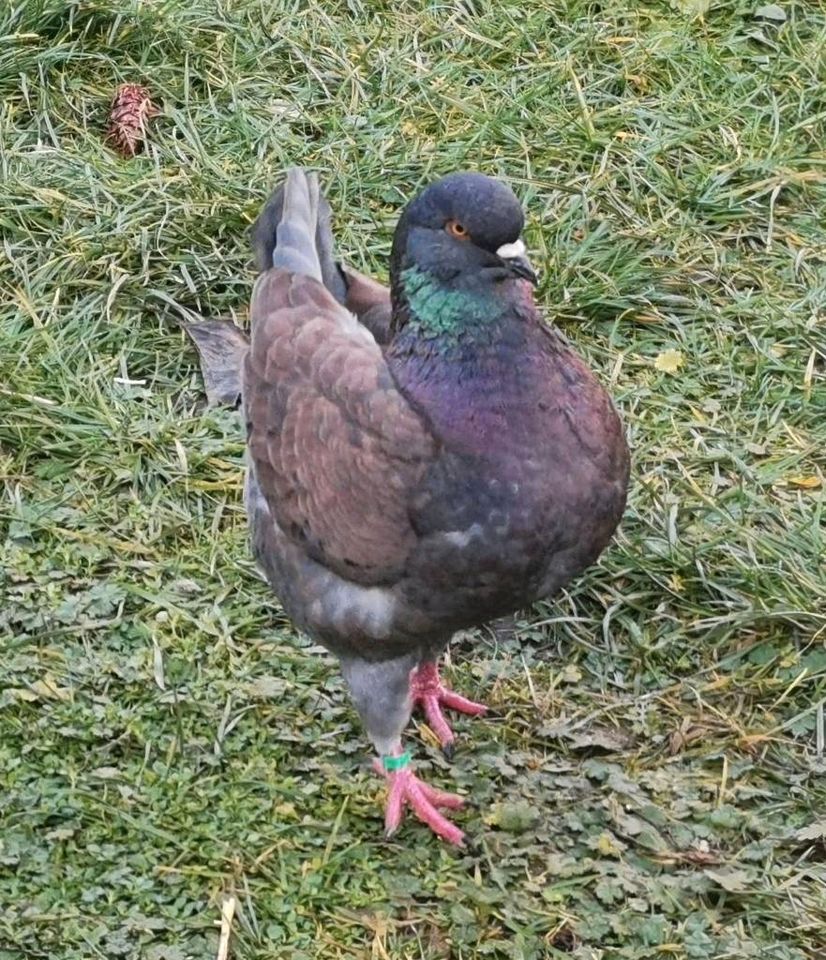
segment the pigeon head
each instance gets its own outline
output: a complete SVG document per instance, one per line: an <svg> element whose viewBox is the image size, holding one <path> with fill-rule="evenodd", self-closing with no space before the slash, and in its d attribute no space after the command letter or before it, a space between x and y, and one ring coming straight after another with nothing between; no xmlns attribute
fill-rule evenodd
<svg viewBox="0 0 826 960"><path fill-rule="evenodd" d="M436 282L458 288L473 288L515 277L535 282L536 277L526 256L521 234L524 224L524 215L520 202L510 187L503 182L479 173L465 172L448 175L429 186L404 209L395 233L391 258L391 279L395 295L403 285L403 275L412 269Z"/></svg>

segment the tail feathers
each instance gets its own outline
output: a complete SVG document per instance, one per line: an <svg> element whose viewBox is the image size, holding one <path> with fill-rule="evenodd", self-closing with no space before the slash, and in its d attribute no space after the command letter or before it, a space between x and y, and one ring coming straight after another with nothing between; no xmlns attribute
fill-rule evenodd
<svg viewBox="0 0 826 960"><path fill-rule="evenodd" d="M278 224L282 218L283 202L285 185L281 184L272 194L259 215L252 228L251 235L257 270L262 273L271 268L273 264L273 255L276 244L276 232Z"/></svg>
<svg viewBox="0 0 826 960"><path fill-rule="evenodd" d="M332 209L323 194L319 189L318 208L318 218L316 236L316 247L321 267L323 281L328 290L341 304L345 303L347 292L347 285L343 274L335 258L335 243L332 231Z"/></svg>
<svg viewBox="0 0 826 960"><path fill-rule="evenodd" d="M276 266L313 276L321 281L342 304L346 296L346 283L335 260L334 240L331 228L331 209L319 188L316 176L293 167L288 173L286 181L272 194L253 227L252 238L257 267L261 272Z"/></svg>
<svg viewBox="0 0 826 960"><path fill-rule="evenodd" d="M295 273L301 273L322 281L321 268L315 244L315 238L318 216L318 177L293 167L288 172L284 190L282 216L276 228L276 244L273 256L273 267L282 268Z"/></svg>

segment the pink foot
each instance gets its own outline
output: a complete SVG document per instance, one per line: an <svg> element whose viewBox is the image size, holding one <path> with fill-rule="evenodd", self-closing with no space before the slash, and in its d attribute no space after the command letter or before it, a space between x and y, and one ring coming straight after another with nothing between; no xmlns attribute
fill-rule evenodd
<svg viewBox="0 0 826 960"><path fill-rule="evenodd" d="M484 714L488 708L484 705L470 700L445 687L441 681L437 665L432 662L423 662L411 677L411 692L414 706L419 705L423 707L428 724L439 740L445 753L451 756L455 737L442 712L442 706L468 715L477 716Z"/></svg>
<svg viewBox="0 0 826 960"><path fill-rule="evenodd" d="M464 832L439 812L438 808L459 809L464 805L464 801L460 796L440 791L431 787L417 777L409 766L402 769L387 772L383 770L381 761L375 760L374 768L385 776L388 782L388 794L385 812L385 824L387 836L392 835L398 828L402 819L405 806L409 805L415 816L426 824L441 838L455 845L463 845Z"/></svg>

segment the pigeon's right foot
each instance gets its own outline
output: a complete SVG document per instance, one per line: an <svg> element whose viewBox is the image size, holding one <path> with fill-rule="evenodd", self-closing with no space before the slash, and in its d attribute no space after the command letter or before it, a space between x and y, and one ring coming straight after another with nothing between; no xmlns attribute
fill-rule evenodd
<svg viewBox="0 0 826 960"><path fill-rule="evenodd" d="M414 706L420 705L423 709L428 724L438 739L446 756L452 758L455 736L442 711L443 707L473 716L483 715L488 709L485 705L470 700L445 687L441 680L436 662L426 661L420 664L411 679L411 694Z"/></svg>
<svg viewBox="0 0 826 960"><path fill-rule="evenodd" d="M428 825L437 836L454 845L463 846L464 833L441 813L438 809L460 809L464 804L464 799L457 795L441 791L431 787L417 777L409 765L409 754L399 758L386 758L375 762L375 768L387 778L388 792L385 811L385 822L386 832L389 837L398 829L403 817L405 806L409 806L416 817ZM393 769L387 769L387 761L392 763L404 760L405 764Z"/></svg>

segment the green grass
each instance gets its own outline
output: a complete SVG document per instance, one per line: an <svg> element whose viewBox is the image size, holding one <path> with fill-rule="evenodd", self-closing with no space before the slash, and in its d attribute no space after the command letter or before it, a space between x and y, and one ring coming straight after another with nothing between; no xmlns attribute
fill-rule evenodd
<svg viewBox="0 0 826 960"><path fill-rule="evenodd" d="M0 474L0 958L214 958L222 897L237 897L231 955L236 958L714 958L820 958L826 938L826 802L823 711L826 677L823 475L826 444L826 99L826 7L817 0L786 0L784 22L753 17L758 2L555 0L317 4L247 0L11 0L0 11ZM380 787L334 662L295 634L251 566L241 502L242 440L236 413L206 409L194 353L173 321L185 312L243 319L253 279L246 229L284 167L295 162L319 169L335 209L342 254L381 277L402 201L436 174L470 166L510 178L528 207L528 243L544 277L539 299L611 387L629 426L635 452L631 502L616 544L570 592L521 616L518 643L497 643L484 631L453 646L451 676L457 688L494 705L495 718L457 721L461 748L449 766L414 727L409 739L430 781L474 796L460 822L474 838L466 852L452 852L411 821L391 843L380 835ZM119 81L147 82L163 109L144 155L122 161L102 142L108 104ZM657 368L656 357L676 349L684 361L673 374Z"/></svg>

